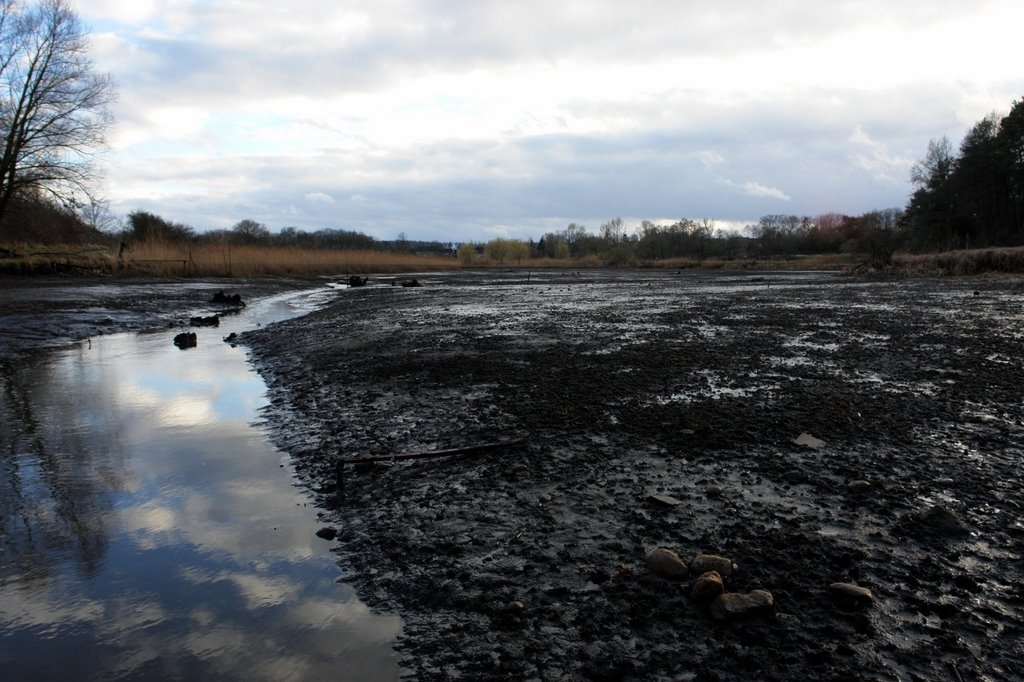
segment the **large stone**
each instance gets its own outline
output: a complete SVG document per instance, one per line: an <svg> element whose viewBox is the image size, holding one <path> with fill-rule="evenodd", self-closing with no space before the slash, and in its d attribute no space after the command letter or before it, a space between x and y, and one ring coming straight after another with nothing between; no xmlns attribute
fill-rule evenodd
<svg viewBox="0 0 1024 682"><path fill-rule="evenodd" d="M733 571L733 565L730 559L716 555L703 554L696 557L690 564L690 571L692 575L701 575L705 573L714 571L723 577L728 577Z"/></svg>
<svg viewBox="0 0 1024 682"><path fill-rule="evenodd" d="M727 593L719 596L710 604L710 614L714 620L723 621L766 614L772 611L774 603L773 594L764 590L754 590L746 594L736 593Z"/></svg>
<svg viewBox="0 0 1024 682"><path fill-rule="evenodd" d="M338 532L336 528L330 527L321 527L315 534L321 538L329 541L334 540L338 536Z"/></svg>
<svg viewBox="0 0 1024 682"><path fill-rule="evenodd" d="M820 449L826 445L825 441L819 439L808 433L802 433L796 438L792 440L794 444L799 445L816 450Z"/></svg>
<svg viewBox="0 0 1024 682"><path fill-rule="evenodd" d="M839 582L829 585L829 595L837 602L844 605L859 607L864 607L870 605L873 601L873 595L870 589L853 584Z"/></svg>
<svg viewBox="0 0 1024 682"><path fill-rule="evenodd" d="M654 573L662 577L673 579L679 579L685 577L689 571L686 562L682 559L674 552L666 548L658 548L647 555L646 562L647 568Z"/></svg>
<svg viewBox="0 0 1024 682"><path fill-rule="evenodd" d="M692 600L703 603L709 602L719 596L724 592L724 586L722 578L716 571L709 571L699 576L692 586L690 595Z"/></svg>
<svg viewBox="0 0 1024 682"><path fill-rule="evenodd" d="M918 522L927 527L944 533L955 534L966 534L970 531L967 526L955 513L948 509L937 504L921 514L917 518Z"/></svg>
<svg viewBox="0 0 1024 682"><path fill-rule="evenodd" d="M648 501L655 504L667 507L675 507L681 505L683 502L669 495L655 494L650 494L646 497Z"/></svg>

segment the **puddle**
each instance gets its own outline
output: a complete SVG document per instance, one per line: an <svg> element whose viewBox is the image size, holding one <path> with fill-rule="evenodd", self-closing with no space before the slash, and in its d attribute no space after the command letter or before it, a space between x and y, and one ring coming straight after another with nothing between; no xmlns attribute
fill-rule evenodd
<svg viewBox="0 0 1024 682"><path fill-rule="evenodd" d="M401 676L390 646L402 626L397 616L372 614L339 579L330 544L316 537L317 512L294 482L287 457L270 446L254 423L265 400L263 380L248 366L243 349L221 342L225 335L312 311L332 292L291 293L256 302L238 316L222 318L221 327L197 329L198 348L181 351L171 343L176 330L143 335L123 334L97 337L10 367L0 377L0 540L0 665L5 679L214 679L283 680L332 679L393 680Z"/></svg>

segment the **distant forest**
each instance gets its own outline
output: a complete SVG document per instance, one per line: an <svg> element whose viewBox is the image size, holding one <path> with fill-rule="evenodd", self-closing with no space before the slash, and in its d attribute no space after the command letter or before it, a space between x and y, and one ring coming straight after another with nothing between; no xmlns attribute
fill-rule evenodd
<svg viewBox="0 0 1024 682"><path fill-rule="evenodd" d="M458 245L448 242L409 240L401 233L392 240L380 240L353 230L331 228L308 232L290 226L273 233L263 224L246 218L228 230L202 231L138 209L119 221L101 204L75 208L56 205L41 195L20 196L0 224L0 242L83 243L121 240L127 243L147 241L260 245L317 249L390 251L431 255L457 255L464 262L482 256L498 262L514 262L532 258L592 258L609 265L631 265L661 259L766 259L832 253L862 254L871 265L886 265L897 251L922 253L962 249L1024 245L1024 100L1014 102L1008 115L990 114L972 126L956 152L947 137L930 141L924 158L912 166L911 177L914 189L905 208L878 209L858 216L831 213L815 216L769 214L741 230L722 230L709 220L681 219L670 224L645 220L638 226L628 226L618 217L591 231L576 222L535 240L502 239Z"/></svg>

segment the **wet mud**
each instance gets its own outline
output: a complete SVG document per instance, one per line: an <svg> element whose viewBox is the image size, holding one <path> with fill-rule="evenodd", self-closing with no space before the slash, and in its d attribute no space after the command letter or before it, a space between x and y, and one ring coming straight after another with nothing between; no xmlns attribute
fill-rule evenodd
<svg viewBox="0 0 1024 682"><path fill-rule="evenodd" d="M191 326L190 315L214 316L235 313L242 302L292 290L323 285L314 281L280 278L213 280L163 280L151 278L0 277L0 362L13 360L23 353L33 353L43 348L59 346L92 336L129 331L139 332ZM221 294L221 300L215 300L217 292Z"/></svg>
<svg viewBox="0 0 1024 682"><path fill-rule="evenodd" d="M707 277L652 273L495 273L419 276L420 288L365 286L349 290L320 312L241 336L269 386L268 428L323 506L346 578L372 607L400 613L406 625L398 649L403 662L418 679L526 679L747 680L751 679L1018 680L1024 669L1024 561L1024 474L1024 288L1016 281L879 280L824 274ZM746 618L717 620L689 596L693 577L665 579L647 569L645 557L661 546L690 561L700 554L724 555L736 568L723 582L727 593L770 592L775 604ZM343 491L336 479L337 460L463 447L509 440L523 443L455 456L345 466ZM848 583L870 589L870 599L844 599L831 584Z"/></svg>

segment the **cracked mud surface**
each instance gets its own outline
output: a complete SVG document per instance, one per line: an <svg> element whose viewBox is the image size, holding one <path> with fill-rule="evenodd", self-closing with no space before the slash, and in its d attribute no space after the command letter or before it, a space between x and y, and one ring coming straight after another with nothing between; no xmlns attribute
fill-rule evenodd
<svg viewBox="0 0 1024 682"><path fill-rule="evenodd" d="M749 679L1016 680L1024 673L1024 561L1024 405L1024 287L1013 281L876 280L826 274L683 276L657 272L487 273L422 276L423 288L371 286L341 292L333 305L311 315L243 335L269 387L268 426L274 441L292 455L299 474L328 509L323 522L339 528L339 560L364 601L405 618L399 656L418 679L530 679L745 680ZM728 593L766 589L774 595L774 614L719 624L688 597L690 582L660 579L644 568L645 555L666 546L688 560L703 552L724 555L738 566L724 582ZM526 443L465 456L391 462L358 472L348 465L343 496L335 488L337 459L432 450L519 439ZM864 610L837 605L827 594L834 581L869 587L875 600ZM970 532L956 535L931 528L915 516L937 505L956 513ZM825 441L817 450L793 443L804 432ZM866 493L852 494L846 484L859 478L872 484ZM677 498L675 508L648 501L651 493Z"/></svg>

